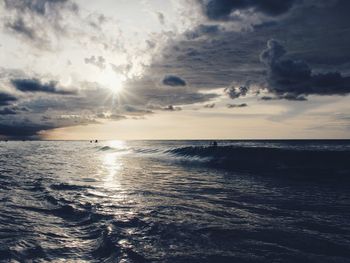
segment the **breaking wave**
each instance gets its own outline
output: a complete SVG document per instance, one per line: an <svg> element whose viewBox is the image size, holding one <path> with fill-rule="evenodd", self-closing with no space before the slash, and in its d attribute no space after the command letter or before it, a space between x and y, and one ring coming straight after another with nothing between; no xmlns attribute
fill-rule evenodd
<svg viewBox="0 0 350 263"><path fill-rule="evenodd" d="M308 176L319 176L333 174L345 176L349 174L350 168L350 150L323 150L313 149L279 148L255 147L219 146L190 146L186 147L180 147L172 149L166 151L167 153L176 157L181 157L186 161L196 161L200 160L211 167L240 171L270 172L283 171L292 174L308 174Z"/></svg>

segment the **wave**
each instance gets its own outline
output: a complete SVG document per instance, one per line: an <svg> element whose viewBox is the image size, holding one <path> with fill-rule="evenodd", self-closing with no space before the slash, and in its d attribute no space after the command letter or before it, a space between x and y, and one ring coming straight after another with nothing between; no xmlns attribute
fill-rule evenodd
<svg viewBox="0 0 350 263"><path fill-rule="evenodd" d="M240 171L271 172L282 171L286 173L303 174L307 173L311 176L333 175L335 174L345 176L349 174L350 168L350 150L340 150L336 151L328 150L314 150L286 148L249 147L225 146L189 146L171 149L166 151L166 153L176 157L182 157L184 161L188 162L202 160L202 162L211 167Z"/></svg>
<svg viewBox="0 0 350 263"><path fill-rule="evenodd" d="M106 152L104 151L111 152L124 152L130 150L127 148L123 148L108 146L98 146L94 148L98 149L98 151L101 151Z"/></svg>
<svg viewBox="0 0 350 263"><path fill-rule="evenodd" d="M100 151L106 151L115 150L115 148L108 146L103 146L101 147L95 147Z"/></svg>
<svg viewBox="0 0 350 263"><path fill-rule="evenodd" d="M85 190L90 188L92 187L86 186L73 185L64 183L60 183L58 184L54 184L50 185L50 188L54 190L63 191L67 190L68 191L80 191Z"/></svg>
<svg viewBox="0 0 350 263"><path fill-rule="evenodd" d="M89 211L88 210L78 209L71 205L62 205L58 207L50 209L51 208L45 208L30 206L14 206L14 208L18 208L38 213L53 215L68 220L77 221L86 219L89 215Z"/></svg>

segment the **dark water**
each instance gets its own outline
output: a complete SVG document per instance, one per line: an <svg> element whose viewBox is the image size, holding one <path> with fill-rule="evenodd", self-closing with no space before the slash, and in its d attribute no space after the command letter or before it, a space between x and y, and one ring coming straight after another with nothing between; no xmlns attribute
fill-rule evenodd
<svg viewBox="0 0 350 263"><path fill-rule="evenodd" d="M118 141L94 143L79 142L0 142L0 262L350 262L350 141L231 141L219 142L219 147L208 147L209 141Z"/></svg>

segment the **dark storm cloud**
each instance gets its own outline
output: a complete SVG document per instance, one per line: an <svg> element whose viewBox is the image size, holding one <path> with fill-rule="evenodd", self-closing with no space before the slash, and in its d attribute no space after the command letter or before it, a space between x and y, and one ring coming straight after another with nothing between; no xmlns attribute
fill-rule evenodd
<svg viewBox="0 0 350 263"><path fill-rule="evenodd" d="M80 125L86 125L92 123L98 123L94 118L75 115L55 115L51 116L44 116L40 119L32 119L20 117L14 119L13 117L0 116L0 136L4 136L16 139L23 138L34 139L39 137L40 132L49 130L57 128L73 126Z"/></svg>
<svg viewBox="0 0 350 263"><path fill-rule="evenodd" d="M163 84L169 86L186 86L186 81L179 77L174 75L167 75L167 77L166 75L162 81Z"/></svg>
<svg viewBox="0 0 350 263"><path fill-rule="evenodd" d="M263 13L267 15L274 16L280 15L287 12L297 1L295 0L198 0L199 3L205 16L212 20L229 20L231 14L235 11L240 10L253 9L254 11Z"/></svg>
<svg viewBox="0 0 350 263"><path fill-rule="evenodd" d="M262 67L259 61L259 52L267 41L259 36L252 42L253 33L247 33L247 37L243 37L242 33L224 31L214 36L216 38L208 37L200 37L190 40L186 37L178 41L169 42L169 44L164 50L163 57L156 61L151 65L150 75L165 75L169 72L176 76L181 76L182 79L186 80L187 86L195 87L203 89L209 89L229 86L232 82L241 83L261 75Z"/></svg>
<svg viewBox="0 0 350 263"><path fill-rule="evenodd" d="M17 101L18 99L14 96L10 94L3 92L0 91L0 106L3 106L11 104L13 102Z"/></svg>
<svg viewBox="0 0 350 263"><path fill-rule="evenodd" d="M260 86L265 84L266 80L264 73L266 69L260 61L259 56L262 50L266 47L266 43L269 39L274 38L284 41L290 52L287 56L295 60L301 59L307 61L314 70L320 72L327 72L342 66L347 71L349 67L345 64L350 61L350 35L346 33L350 27L350 19L348 19L348 11L350 7L350 1L322 1L305 0L291 8L287 16L269 17L268 20L256 21L252 18L252 28L238 32L222 25L232 21L219 24L225 29L212 36L206 37L188 38L187 31L182 38L170 41L164 49L163 56L153 63L151 74L166 74L170 72L175 75L180 76L194 87L209 89L227 87L234 83L235 87L250 82ZM233 23L239 24L240 20Z"/></svg>
<svg viewBox="0 0 350 263"><path fill-rule="evenodd" d="M350 77L344 77L340 72L332 72L314 73L310 67L305 61L289 59L285 58L286 50L277 40L269 40L267 43L267 48L261 53L260 57L261 61L265 64L268 70L267 74L268 90L277 95L277 98L292 100L305 100L304 96L313 95L345 95L350 93Z"/></svg>
<svg viewBox="0 0 350 263"><path fill-rule="evenodd" d="M12 121L14 122L5 123L1 122L0 125L0 135L16 138L24 138L31 137L37 135L40 131L47 130L55 128L54 126L47 124L42 124L32 123L26 120L22 121Z"/></svg>
<svg viewBox="0 0 350 263"><path fill-rule="evenodd" d="M348 64L350 57L350 37L346 33L350 27L350 21L345 10L349 10L350 1L304 1L291 9L287 16L275 17L271 23L264 22L263 26L240 32L232 31L228 28L221 31L213 37L201 37L189 39L186 35L180 40L171 42L164 50L164 55L161 60L153 64L151 73L167 74L169 72L186 80L193 90L197 89L209 89L230 87L230 85L237 87L249 83L253 92L262 87L271 90L270 98L290 100L304 101L308 95L322 93L332 95L337 89L337 93L343 88L347 78L345 74L340 72L350 71ZM312 71L311 86L307 92L274 92L279 87L292 86L272 83L269 71L268 60L276 60L276 57L287 62L279 63L279 68L275 67L274 72L279 72L284 78L289 75L288 79L308 78L308 68ZM261 50L265 49L267 41L272 38L281 39L290 51L287 55L284 46L273 48L273 54L265 54L265 63L261 63L260 56ZM228 90L232 97L240 96L238 88ZM338 88L331 88L326 83L336 84L338 81Z"/></svg>
<svg viewBox="0 0 350 263"><path fill-rule="evenodd" d="M39 80L34 78L35 79L12 79L11 82L14 87L18 90L24 92L40 92L56 94L65 95L72 95L76 93L73 91L63 90L57 87L58 82L52 81L51 81L47 83L43 83Z"/></svg>
<svg viewBox="0 0 350 263"><path fill-rule="evenodd" d="M0 137L3 136L10 137L14 139L19 138L35 139L40 137L41 132L51 130L51 129L91 124L97 124L96 115L91 111L79 109L79 99L73 100L75 97L63 97L71 99L68 103L63 100L55 100L51 95L49 100L48 98L48 103L51 102L51 104L60 103L60 107L58 108L53 107L35 108L35 104L41 99L39 98L35 101L29 101L32 103L27 107L23 106L26 102L18 102L21 106L10 106L2 109L0 116ZM75 101L76 105L73 105Z"/></svg>

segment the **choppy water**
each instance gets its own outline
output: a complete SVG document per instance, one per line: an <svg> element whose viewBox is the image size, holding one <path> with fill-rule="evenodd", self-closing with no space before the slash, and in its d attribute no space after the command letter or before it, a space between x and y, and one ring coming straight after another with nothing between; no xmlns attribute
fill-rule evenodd
<svg viewBox="0 0 350 263"><path fill-rule="evenodd" d="M0 142L0 262L247 262L350 262L350 141L303 141L295 142L271 141L231 141L220 142L218 147L208 147L207 141L157 141L107 142L92 143L80 142Z"/></svg>

